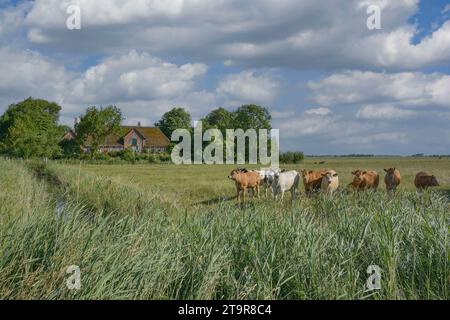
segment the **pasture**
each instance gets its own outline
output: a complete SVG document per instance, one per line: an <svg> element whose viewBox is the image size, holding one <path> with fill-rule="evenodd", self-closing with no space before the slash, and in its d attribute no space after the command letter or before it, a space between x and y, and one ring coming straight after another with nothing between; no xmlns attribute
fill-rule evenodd
<svg viewBox="0 0 450 320"><path fill-rule="evenodd" d="M241 208L234 201L234 185L226 177L235 166L111 165L71 165L55 163L23 162L0 159L0 252L0 299L41 299L444 299L449 299L449 257L450 163L448 159L377 158L373 159L310 158L300 165L285 167L296 170L326 168L334 169L340 173L343 186L351 181L350 171L357 169L371 169L381 172L384 167L398 167L403 175L403 182L395 197L388 197L382 188L377 192L339 194L332 197L321 195L311 198L301 197L292 206L288 198L281 204L266 198L251 201ZM441 188L419 194L414 191L413 182L415 173L422 170L437 175ZM81 271L81 290L69 290L66 286L67 266L78 265ZM373 265L381 267L381 290L369 290L366 285L368 267Z"/></svg>
<svg viewBox="0 0 450 320"><path fill-rule="evenodd" d="M128 182L159 193L163 199L171 202L175 201L180 205L188 208L198 204L206 205L229 199L235 195L234 184L226 178L236 166L223 165L219 166L195 165L185 166L163 165L82 165L81 170L100 176L107 177L118 182ZM317 169L333 169L338 172L341 186L347 186L353 179L351 172L357 169L372 170L378 171L381 177L380 190L384 190L384 168L396 167L402 172L402 183L399 188L400 191L414 191L414 178L417 172L424 171L436 175L442 187L437 189L450 195L450 158L441 159L427 158L318 158L308 158L300 165L282 165L280 167L288 170ZM250 169L259 169L259 166L245 166ZM78 169L78 165L71 165L70 167Z"/></svg>

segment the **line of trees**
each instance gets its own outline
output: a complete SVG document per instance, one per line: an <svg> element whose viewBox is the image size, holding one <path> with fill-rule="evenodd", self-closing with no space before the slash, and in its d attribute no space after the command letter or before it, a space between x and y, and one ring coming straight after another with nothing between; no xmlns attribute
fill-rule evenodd
<svg viewBox="0 0 450 320"><path fill-rule="evenodd" d="M263 107L255 105L244 105L232 112L223 108L219 108L212 111L201 120L203 124L203 130L205 131L209 129L219 129L225 137L226 129L242 129L245 131L249 129L256 129L254 130L264 129L271 130L271 116L268 110ZM191 116L184 108L175 108L164 114L159 122L155 123L155 126L160 128L169 139L175 129L183 129L192 130L192 121Z"/></svg>
<svg viewBox="0 0 450 320"><path fill-rule="evenodd" d="M19 103L10 105L0 119L0 153L11 157L26 158L58 158L77 155L81 154L81 147L88 138L91 146L98 147L103 142L106 136L117 131L120 127L123 118L120 110L114 106L103 108L92 107L88 108L75 127L76 139L70 140L63 140L64 135L72 129L67 126L59 125L59 118L61 107L55 103L40 99L29 98Z"/></svg>
<svg viewBox="0 0 450 320"><path fill-rule="evenodd" d="M91 107L86 110L85 114L81 116L74 128L75 139L66 140L62 137L72 129L58 123L61 108L58 104L40 99L29 98L19 103L10 105L0 119L0 153L7 156L25 158L72 158L81 156L81 146L88 140L93 152L90 156L95 157L95 153L108 135L117 133L124 118L120 109L115 106L110 106L103 108ZM245 131L249 129L271 129L271 115L266 108L255 105L244 105L233 111L229 111L223 108L219 108L212 111L201 120L203 124L203 130L219 129L225 137L226 129L241 129ZM191 116L184 108L174 108L162 116L162 118L154 124L170 139L173 131L177 129L193 130ZM282 162L296 163L303 160L303 153L291 153L282 154Z"/></svg>

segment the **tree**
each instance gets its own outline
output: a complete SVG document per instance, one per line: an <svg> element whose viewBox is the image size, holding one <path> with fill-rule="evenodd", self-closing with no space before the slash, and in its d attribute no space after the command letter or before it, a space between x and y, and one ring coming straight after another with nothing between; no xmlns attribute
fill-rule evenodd
<svg viewBox="0 0 450 320"><path fill-rule="evenodd" d="M45 157L49 158L57 156L61 153L61 149L58 144L62 138L64 131L63 127L58 125L59 113L61 108L58 104L39 99L33 99L31 97L19 103L10 105L6 111L0 118L0 149L2 153L12 156L25 158L40 157Z"/></svg>
<svg viewBox="0 0 450 320"><path fill-rule="evenodd" d="M172 132L178 129L184 129L191 130L191 117L189 113L185 109L181 108L174 108L163 115L162 119L159 122L155 123L155 126L161 129L162 132L170 139L171 139Z"/></svg>
<svg viewBox="0 0 450 320"><path fill-rule="evenodd" d="M235 120L236 116L235 113L228 111L223 108L219 108L212 111L205 117L203 121L205 122L204 127L213 128L219 129L224 135L226 130L227 129L235 129Z"/></svg>
<svg viewBox="0 0 450 320"><path fill-rule="evenodd" d="M266 108L251 104L253 105L244 105L239 108L235 111L235 119L234 124L236 129L241 129L245 130L252 129L258 130L259 129L271 129L271 116L269 112Z"/></svg>
<svg viewBox="0 0 450 320"><path fill-rule="evenodd" d="M234 129L241 129L245 131L252 129L256 130L258 138L257 152L259 156L260 149L259 138L259 129L271 130L271 116L269 112L266 108L252 104L250 105L244 105L238 108L234 113ZM245 151L245 158L250 160L250 142L246 144ZM268 136L268 150L270 150L271 145L270 136ZM235 155L237 150L235 149Z"/></svg>
<svg viewBox="0 0 450 320"><path fill-rule="evenodd" d="M79 122L75 127L77 142L79 146L85 144L88 140L91 147L92 153L95 154L103 143L107 136L113 134L118 133L123 118L120 109L115 106L111 106L104 108L96 109L98 108L94 106L87 109L85 115L81 117Z"/></svg>
<svg viewBox="0 0 450 320"><path fill-rule="evenodd" d="M76 157L80 155L80 150L81 152L80 146L75 138L75 137L71 138L63 138L60 142L59 144L62 150L62 154L65 158ZM72 129L68 126L64 125L62 127L64 132L64 136L71 133Z"/></svg>

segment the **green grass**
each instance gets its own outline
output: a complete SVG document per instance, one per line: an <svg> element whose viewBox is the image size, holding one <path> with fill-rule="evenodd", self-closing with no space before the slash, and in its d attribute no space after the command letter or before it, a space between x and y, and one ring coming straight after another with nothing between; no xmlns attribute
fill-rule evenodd
<svg viewBox="0 0 450 320"><path fill-rule="evenodd" d="M169 165L117 166L70 166L53 163L48 165L13 162L0 159L0 240L0 298L47 299L345 299L448 299L449 275L448 221L450 209L448 199L442 190L448 190L450 173L448 160L374 159L327 159L324 166L338 169L346 184L345 174L356 168L379 169L385 166L397 166L408 178L418 169L435 173L444 185L440 190L417 194L412 187L412 182L406 181L395 197L388 197L384 191L307 199L303 197L292 205L287 201L281 204L265 199L251 202L240 209L231 198L234 193L233 185L225 178L231 168L227 166L174 167ZM66 289L66 268L71 265L79 265L82 273L82 287L79 292ZM383 270L380 291L366 291L367 269L369 265L378 265ZM67 202L60 219L55 213L56 199ZM309 159L295 169L316 167L317 159Z"/></svg>
<svg viewBox="0 0 450 320"><path fill-rule="evenodd" d="M181 205L189 207L196 203L212 201L219 199L226 199L234 195L234 185L226 178L236 166L220 166L192 165L188 166L160 165L86 165L82 164L81 171L109 178L118 182L129 182L144 189L160 192L162 197L167 197L170 202L176 201ZM351 172L357 169L377 170L382 178L380 184L380 190L384 189L384 168L397 167L402 173L402 182L399 187L399 191L415 191L414 180L416 174L421 171L436 175L441 185L438 190L448 193L450 198L450 159L424 158L307 158L305 162L299 165L286 165L281 167L294 170L327 168L336 170L340 175L340 184L345 187L353 180ZM258 166L246 166L257 170ZM78 168L78 164L67 167ZM324 161L324 164L317 164Z"/></svg>

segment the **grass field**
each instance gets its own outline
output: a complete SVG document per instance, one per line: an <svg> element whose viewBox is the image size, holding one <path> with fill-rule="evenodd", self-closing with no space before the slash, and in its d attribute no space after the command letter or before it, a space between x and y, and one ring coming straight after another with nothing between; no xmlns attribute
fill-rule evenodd
<svg viewBox="0 0 450 320"><path fill-rule="evenodd" d="M266 199L252 201L244 207L238 207L233 200L234 186L226 178L233 166L111 165L65 165L54 163L20 162L0 159L0 252L0 298L43 299L344 299L449 299L449 262L450 164L448 159L421 159L399 158L373 159L313 158L300 165L285 167L295 169L327 167L339 171L343 186L351 181L351 170L362 168L382 171L383 167L398 167L405 178L398 193L389 198L384 191L356 194L341 194L331 198L321 195L311 199L303 197L292 205L288 199L282 204ZM414 174L422 170L435 174L442 185L439 189L417 194L412 185ZM381 290L366 290L367 267L377 265L382 269ZM72 264L81 268L81 289L77 291L66 288L66 270Z"/></svg>
<svg viewBox="0 0 450 320"><path fill-rule="evenodd" d="M211 201L215 202L219 199L227 199L235 195L234 185L226 178L236 166L205 166L141 165L82 165L82 171L110 178L118 182L123 181L130 182L155 192L160 191L161 196L169 201L176 201L185 206L190 206L194 204ZM401 171L403 181L398 190L413 191L415 188L413 183L416 173L423 171L436 175L442 187L437 189L450 194L450 159L420 158L307 158L301 165L285 165L281 167L294 170L327 168L336 170L340 175L340 182L342 186L348 185L353 179L351 172L357 169L377 170L383 178L385 168L396 167ZM246 166L258 170L258 166ZM381 182L380 189L384 188L385 183Z"/></svg>

